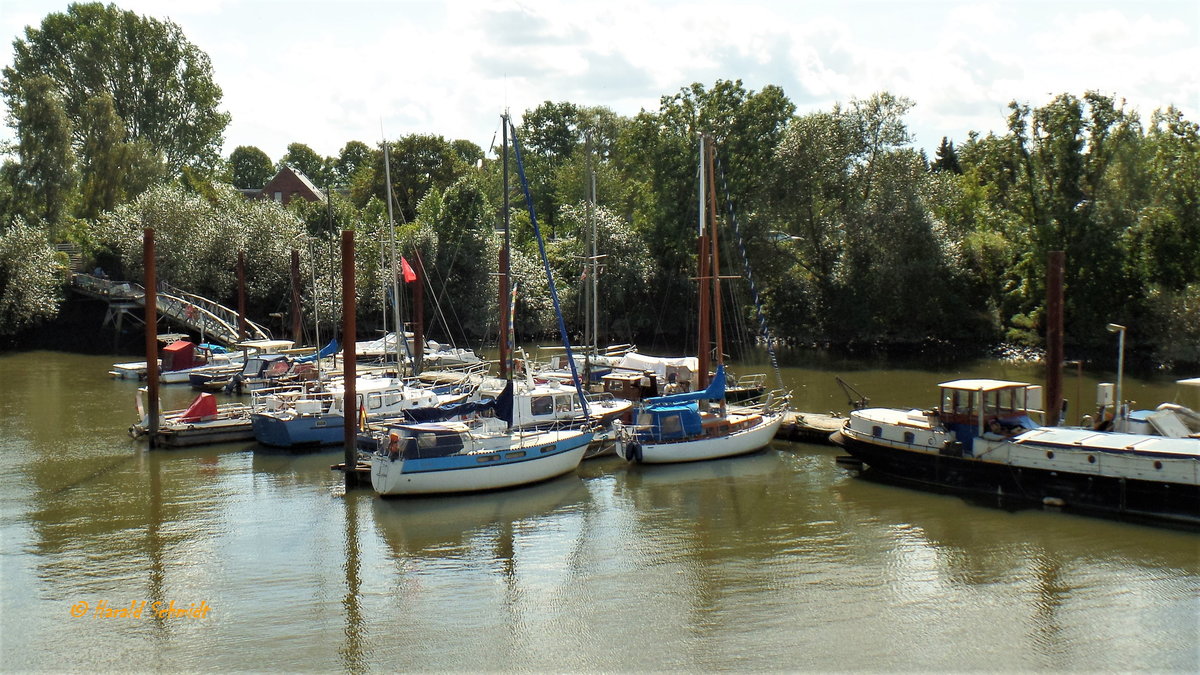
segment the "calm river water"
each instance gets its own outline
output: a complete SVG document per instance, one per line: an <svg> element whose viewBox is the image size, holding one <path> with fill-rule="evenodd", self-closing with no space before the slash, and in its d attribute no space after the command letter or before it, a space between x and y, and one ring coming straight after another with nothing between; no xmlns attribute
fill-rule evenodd
<svg viewBox="0 0 1200 675"><path fill-rule="evenodd" d="M341 475L328 470L342 451L285 455L246 444L148 453L127 438L136 384L108 379L112 358L41 352L0 356L0 567L0 660L4 670L137 671L894 671L1200 671L1200 535L1040 510L1012 512L859 479L835 466L835 448L782 442L750 457L688 465L631 467L614 458L589 461L574 475L525 489L478 496L384 501L367 489L344 494ZM986 361L948 371L787 369L801 410L846 410L832 376L840 374L880 405L932 406L937 382L962 375L1040 381L1036 368ZM1175 396L1174 384L1126 378L1126 396L1150 405ZM1069 375L1064 389L1091 402L1095 380ZM165 388L164 405L178 408L192 397L186 389ZM134 606L141 616L103 616ZM184 616L156 615L173 604Z"/></svg>

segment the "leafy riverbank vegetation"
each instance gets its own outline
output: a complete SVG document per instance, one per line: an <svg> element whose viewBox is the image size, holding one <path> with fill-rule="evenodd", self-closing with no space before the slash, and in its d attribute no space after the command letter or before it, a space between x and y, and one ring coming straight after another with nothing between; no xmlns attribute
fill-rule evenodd
<svg viewBox="0 0 1200 675"><path fill-rule="evenodd" d="M582 333L590 231L598 232L602 340L683 347L693 338L697 135L706 132L717 142L718 178L732 209L722 215L726 274L742 274L739 239L751 264L766 317L779 337L799 346L948 348L1006 343L1035 349L1044 339L1047 254L1065 250L1067 354L1111 354L1114 345L1105 323L1127 324L1130 352L1168 367L1200 364L1200 129L1170 105L1143 117L1114 95L1092 91L1010 104L1004 132L944 139L932 158L913 146L904 118L917 102L884 91L818 111L799 113L780 87L749 90L737 79L687 86L631 118L603 108L549 101L520 115L519 132L535 207L571 328ZM98 4L77 4L27 29L1 85L17 140L0 174L0 332L12 336L50 318L64 297L65 258L54 245L69 242L112 276L140 279L142 231L155 227L161 275L176 285L224 302L234 298L236 253L246 251L251 318L287 311L290 250L302 253L307 317L338 320L338 231L356 230L360 326L378 328L385 310L389 243L383 144L349 139L338 156L322 157L298 139L276 162L256 147L237 147L226 159L217 155L229 117L219 111L222 94L204 54L176 26ZM430 132L388 141L397 245L408 261L419 257L427 271L434 337L478 344L496 331L496 268L504 201L500 151ZM526 339L550 332L555 326L528 216L515 177L511 185L513 268L518 280L516 329ZM236 188L259 188L285 164L300 170L329 195L328 203L249 201ZM743 280L727 284L739 303L734 324L757 326L750 294ZM596 204L586 199L594 179Z"/></svg>

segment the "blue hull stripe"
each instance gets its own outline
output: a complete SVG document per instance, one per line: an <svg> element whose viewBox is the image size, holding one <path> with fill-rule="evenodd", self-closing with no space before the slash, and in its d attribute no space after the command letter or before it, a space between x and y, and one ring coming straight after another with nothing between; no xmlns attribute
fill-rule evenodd
<svg viewBox="0 0 1200 675"><path fill-rule="evenodd" d="M541 453L539 448L547 446L533 446L519 450L514 449L463 456L458 455L446 457L423 459L406 459L403 464L402 475L411 475L444 471L451 471L513 465L546 458L572 451L588 444L592 438L592 434L585 434L579 438L555 443L555 450L551 452ZM506 459L503 455L522 451L526 453L525 457ZM479 462L477 458L498 455L501 460L485 462ZM410 464L419 463L418 467L409 471Z"/></svg>

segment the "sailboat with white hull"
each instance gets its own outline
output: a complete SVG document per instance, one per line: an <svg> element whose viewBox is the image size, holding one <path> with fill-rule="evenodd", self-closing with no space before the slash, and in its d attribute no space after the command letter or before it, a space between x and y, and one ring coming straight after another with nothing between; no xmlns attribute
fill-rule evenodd
<svg viewBox="0 0 1200 675"><path fill-rule="evenodd" d="M712 149L702 135L700 143L699 220L700 357L699 377L706 378L708 369L707 351L713 347L717 362L715 376L702 389L645 399L636 413L635 424L621 429L616 446L617 453L628 461L658 464L688 462L728 457L750 453L767 446L782 424L787 399L776 400L769 396L760 406L732 411L727 407L726 374L723 361L723 336L721 326L721 291L720 260L715 223L716 203L715 186L712 180Z"/></svg>

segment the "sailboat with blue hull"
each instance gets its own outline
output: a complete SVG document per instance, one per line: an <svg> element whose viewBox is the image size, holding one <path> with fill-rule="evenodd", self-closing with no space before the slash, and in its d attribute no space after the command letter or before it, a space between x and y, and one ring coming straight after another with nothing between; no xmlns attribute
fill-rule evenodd
<svg viewBox="0 0 1200 675"><path fill-rule="evenodd" d="M491 403L492 415L485 411L465 419L458 413L459 421L391 422L374 425L366 444L375 446L370 460L372 487L382 495L418 495L471 492L509 488L544 481L576 470L595 435L590 428L514 429L512 368L509 362L503 369L506 381L505 390ZM560 330L565 343L567 339L552 275L545 257L544 247L526 186L526 196L532 223L543 257L550 294L559 317ZM511 302L501 302L501 326L511 326ZM507 137L511 124L506 114L503 118L505 158L505 183L507 187ZM509 298L507 265L501 262L502 298ZM502 339L502 364L511 358L506 335ZM587 405L581 390L577 392L586 417ZM519 146L514 134L513 145L520 168ZM508 208L504 212L507 245ZM508 261L506 249L500 260Z"/></svg>
<svg viewBox="0 0 1200 675"><path fill-rule="evenodd" d="M371 459L371 480L373 488L382 495L417 495L472 492L501 489L536 483L571 472L578 467L592 439L592 433L569 429L536 431L511 430L505 420L493 417L481 417L474 420L384 425L377 435L387 439Z"/></svg>

